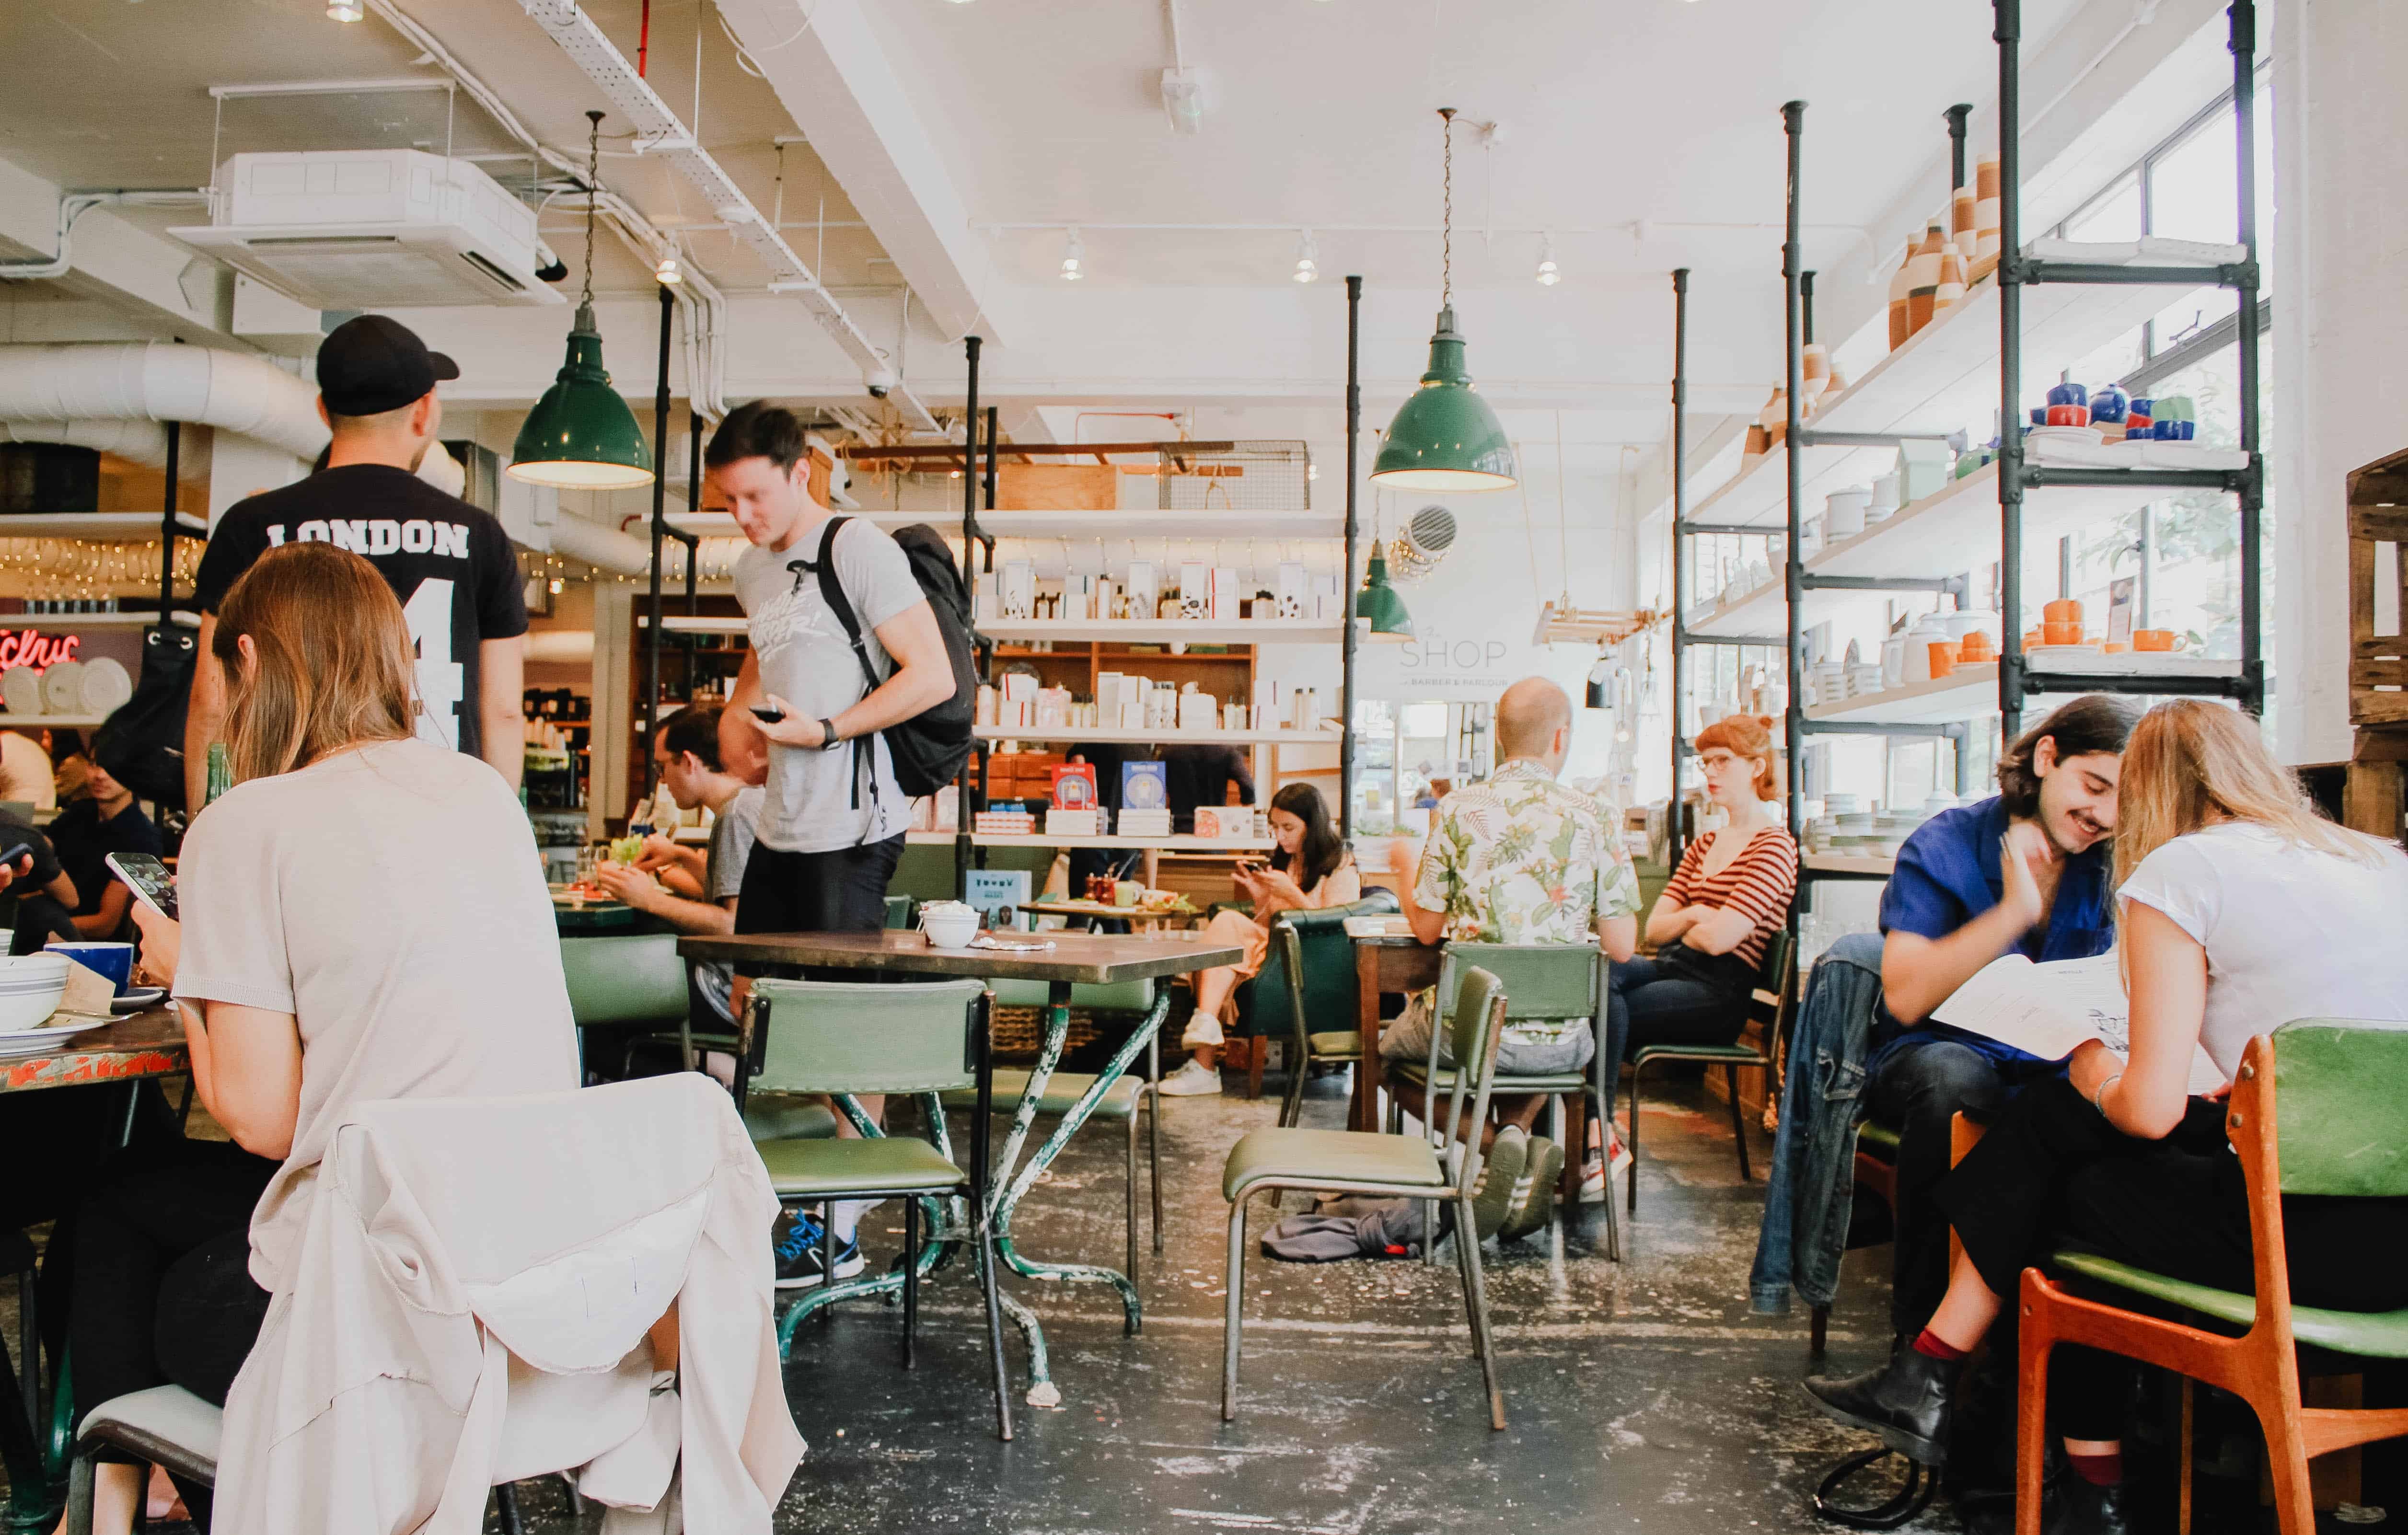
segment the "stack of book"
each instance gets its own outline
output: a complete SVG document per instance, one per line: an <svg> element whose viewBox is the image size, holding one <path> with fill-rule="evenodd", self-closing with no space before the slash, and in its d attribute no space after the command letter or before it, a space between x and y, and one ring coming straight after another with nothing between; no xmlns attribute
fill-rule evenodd
<svg viewBox="0 0 2408 1535"><path fill-rule="evenodd" d="M974 832L982 835L1034 835L1037 829L1035 817L1024 809L981 811L974 814Z"/></svg>

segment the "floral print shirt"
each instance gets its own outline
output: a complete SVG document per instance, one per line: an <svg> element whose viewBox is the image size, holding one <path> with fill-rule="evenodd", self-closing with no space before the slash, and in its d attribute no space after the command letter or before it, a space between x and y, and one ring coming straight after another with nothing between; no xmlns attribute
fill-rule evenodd
<svg viewBox="0 0 2408 1535"><path fill-rule="evenodd" d="M1593 942L1597 919L1638 914L1641 904L1635 869L1610 824L1609 811L1592 798L1558 782L1535 763L1517 759L1503 764L1488 779L1450 794L1439 806L1416 877L1412 900L1424 910L1444 912L1448 939L1504 943Z"/></svg>

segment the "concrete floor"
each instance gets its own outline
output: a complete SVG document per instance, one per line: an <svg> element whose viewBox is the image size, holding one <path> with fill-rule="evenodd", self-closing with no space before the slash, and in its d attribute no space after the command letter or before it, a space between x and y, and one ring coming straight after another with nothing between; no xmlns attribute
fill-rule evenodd
<svg viewBox="0 0 2408 1535"><path fill-rule="evenodd" d="M1672 1085L1646 1112L1641 1210L1620 1266L1605 1262L1596 1206L1555 1250L1541 1234L1489 1258L1490 1287L1511 1428L1489 1430L1453 1267L1407 1261L1297 1267L1251 1256L1240 1421L1218 1419L1226 1207L1218 1188L1225 1153L1246 1130L1276 1121L1277 1098L1171 1099L1165 1108L1167 1253L1143 1272L1144 1335L1124 1338L1117 1305L1104 1290L1016 1284L1048 1326L1062 1407L1045 1412L1015 1402L1016 1442L996 1440L977 1291L956 1265L924 1289L919 1369L897 1368L899 1312L865 1302L799 1334L786 1379L797 1423L811 1446L778 1513L780 1531L1182 1532L1522 1531L1568 1520L1584 1531L1826 1531L1806 1502L1820 1471L1862 1442L1811 1411L1797 1383L1808 1370L1805 1316L1754 1317L1744 1303L1770 1144L1755 1136L1756 1183L1740 1184L1722 1105ZM1022 1250L1042 1258L1120 1261L1120 1157L1111 1126L1085 1133L1022 1209ZM1853 1255L1830 1336L1835 1366L1873 1362L1886 1345L1886 1247ZM530 1528L549 1532L581 1528L555 1480L522 1487ZM1333 1080L1307 1101L1306 1124L1337 1126L1344 1112ZM873 1264L900 1243L887 1207L864 1227ZM1937 1510L1910 1529L1956 1530L1954 1517ZM1025 1356L1008 1330L1008 1352L1025 1390Z"/></svg>

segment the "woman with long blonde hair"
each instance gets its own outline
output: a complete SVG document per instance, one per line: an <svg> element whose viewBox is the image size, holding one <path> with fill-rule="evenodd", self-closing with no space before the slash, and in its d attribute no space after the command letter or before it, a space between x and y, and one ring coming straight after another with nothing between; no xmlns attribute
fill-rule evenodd
<svg viewBox="0 0 2408 1535"><path fill-rule="evenodd" d="M227 681L233 789L194 817L179 858L179 924L141 908L145 971L180 1003L195 1091L232 1142L193 1142L117 1178L86 1202L76 1235L72 1342L79 1408L169 1381L222 1403L285 1275L308 1217L319 1163L339 1121L361 1102L409 1097L493 1097L573 1089L579 1083L573 1032L553 920L528 821L513 792L488 763L416 739L415 660L403 612L383 577L361 556L315 541L270 550L235 585L221 608L211 650ZM131 1528L138 1467L101 1467L93 1528L108 1535Z"/></svg>
<svg viewBox="0 0 2408 1535"><path fill-rule="evenodd" d="M2155 707L2133 730L2123 757L2116 849L2119 958L2129 1002L2129 1056L2092 1040L2072 1054L2067 1075L2025 1088L1934 1196L1963 1243L1945 1298L1916 1342L1870 1376L1806 1383L1824 1410L1929 1464L1942 1458L1959 1362L1983 1338L2023 1270L2068 1242L2143 1269L2231 1291L2254 1287L2252 1247L2242 1168L2227 1148L2220 1095L2193 1096L2209 1080L2228 1084L2249 1040L2297 1017L2338 1017L2408 1025L2408 947L2398 937L2399 913L2408 910L2408 853L2320 818L2263 743L2258 721L2219 703L2180 699ZM2295 1301L2315 1307L2382 1312L2408 1305L2408 1199L2284 1199L2286 1247ZM2070 1456L2053 1530L2080 1535L2126 1529L2120 1452L2123 1360L2067 1348L2051 1396Z"/></svg>

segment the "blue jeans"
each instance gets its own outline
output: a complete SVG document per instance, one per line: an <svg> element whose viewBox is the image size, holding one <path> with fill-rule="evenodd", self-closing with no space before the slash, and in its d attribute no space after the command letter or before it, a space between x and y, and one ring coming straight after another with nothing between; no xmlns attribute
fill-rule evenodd
<svg viewBox="0 0 2408 1535"><path fill-rule="evenodd" d="M1699 1044L1726 1045L1734 1042L1746 1024L1751 970L1729 956L1705 956L1703 964L1684 954L1679 962L1643 958L1613 963L1611 969L1604 1078L1610 1088L1618 1082L1621 1068L1633 1045Z"/></svg>

